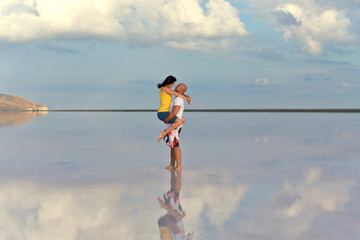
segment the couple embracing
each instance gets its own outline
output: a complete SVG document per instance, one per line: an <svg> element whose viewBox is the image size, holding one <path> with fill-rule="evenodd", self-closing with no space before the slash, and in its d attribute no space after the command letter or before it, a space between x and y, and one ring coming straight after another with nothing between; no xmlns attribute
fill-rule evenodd
<svg viewBox="0 0 360 240"><path fill-rule="evenodd" d="M181 170L181 151L179 147L179 133L181 129L182 124L187 120L182 116L184 108L184 98L190 104L192 104L192 98L185 94L187 87L184 83L180 83L175 87L175 91L171 89L175 86L176 78L172 76L168 76L163 82L157 85L159 89L160 105L157 115L160 120L169 125L167 129L161 132L158 138L158 142L162 139L166 139L167 143L171 148L171 164L166 168L170 169ZM174 101L172 101L172 95L176 96L175 97ZM177 165L175 168L175 162L176 161Z"/></svg>

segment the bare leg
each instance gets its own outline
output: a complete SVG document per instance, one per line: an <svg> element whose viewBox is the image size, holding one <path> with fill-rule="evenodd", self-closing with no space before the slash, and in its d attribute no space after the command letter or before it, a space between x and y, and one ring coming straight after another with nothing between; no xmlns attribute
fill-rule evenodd
<svg viewBox="0 0 360 240"><path fill-rule="evenodd" d="M176 189L176 182L177 178L174 170L173 170L169 173L171 174L170 183L171 184L170 191L175 191Z"/></svg>
<svg viewBox="0 0 360 240"><path fill-rule="evenodd" d="M174 150L175 154L176 164L177 166L173 169L176 170L182 170L181 161L181 151L180 147L175 147Z"/></svg>
<svg viewBox="0 0 360 240"><path fill-rule="evenodd" d="M183 124L186 122L186 118L182 117L181 118L181 122L182 120Z"/></svg>
<svg viewBox="0 0 360 240"><path fill-rule="evenodd" d="M171 157L171 161L169 166L167 167L166 168L166 169L171 170L175 168L175 158L176 158L174 149L172 147L171 149L171 153L170 151L171 155L170 153Z"/></svg>
<svg viewBox="0 0 360 240"><path fill-rule="evenodd" d="M175 180L175 185L174 183L173 188L174 192L175 192L179 193L181 189L181 171L177 171L177 176Z"/></svg>
<svg viewBox="0 0 360 240"><path fill-rule="evenodd" d="M176 121L168 127L165 131L161 131L157 141L159 142L161 139L165 137L168 133L177 128L183 124L183 123L179 118L177 119L176 120Z"/></svg>

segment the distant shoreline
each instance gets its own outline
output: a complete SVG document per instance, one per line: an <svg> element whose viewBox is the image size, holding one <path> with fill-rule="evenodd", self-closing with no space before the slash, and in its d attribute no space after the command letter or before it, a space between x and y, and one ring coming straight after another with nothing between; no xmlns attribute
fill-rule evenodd
<svg viewBox="0 0 360 240"><path fill-rule="evenodd" d="M269 113L360 113L360 109L345 109L338 108L336 109L185 109L185 112L230 112L228 113L235 112L254 113L258 112ZM51 110L0 110L0 112L157 112L157 109L57 109Z"/></svg>

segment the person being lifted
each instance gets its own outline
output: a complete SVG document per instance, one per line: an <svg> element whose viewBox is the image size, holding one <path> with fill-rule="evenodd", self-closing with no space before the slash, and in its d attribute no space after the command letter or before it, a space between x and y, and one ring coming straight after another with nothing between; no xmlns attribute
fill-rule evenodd
<svg viewBox="0 0 360 240"><path fill-rule="evenodd" d="M157 85L159 89L160 105L158 109L157 115L159 119L159 120L164 121L165 119L169 120L166 123L172 124L165 130L160 132L160 134L157 140L158 142L168 134L168 133L182 125L186 121L185 118L179 118L176 116L170 119L167 119L169 115L170 105L172 101L172 95L185 99L189 102L188 103L193 105L191 97L183 93L176 92L171 89L175 84L176 80L176 78L170 75L161 83Z"/></svg>

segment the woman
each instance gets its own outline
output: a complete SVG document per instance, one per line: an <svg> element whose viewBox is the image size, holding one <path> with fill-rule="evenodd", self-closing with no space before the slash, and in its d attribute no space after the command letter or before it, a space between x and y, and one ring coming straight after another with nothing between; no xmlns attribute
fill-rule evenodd
<svg viewBox="0 0 360 240"><path fill-rule="evenodd" d="M160 84L157 85L159 89L160 105L157 115L160 120L163 121L167 118L168 114L169 116L170 105L172 101L172 95L179 97L180 97L187 100L189 104L191 103L192 105L192 98L189 96L185 94L181 94L171 89L175 84L176 80L176 78L170 75ZM185 121L184 117L180 119L176 116L167 122L171 124L165 131L161 131L160 134L158 138L158 142L163 138L171 131L182 125Z"/></svg>
<svg viewBox="0 0 360 240"><path fill-rule="evenodd" d="M185 211L183 210L179 199L181 187L181 171L170 170L171 177L170 182L171 187L169 192L165 193L162 200L159 196L158 201L161 207L165 209L168 212L158 220L158 225L161 232L161 240L166 240L170 239L175 240L191 240L194 234L192 233L185 234L185 228L182 220L186 215Z"/></svg>

